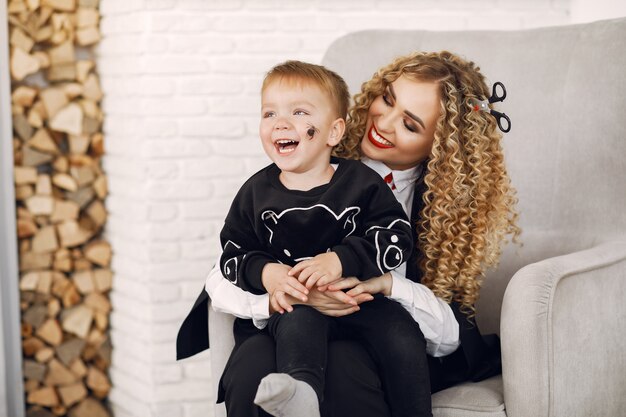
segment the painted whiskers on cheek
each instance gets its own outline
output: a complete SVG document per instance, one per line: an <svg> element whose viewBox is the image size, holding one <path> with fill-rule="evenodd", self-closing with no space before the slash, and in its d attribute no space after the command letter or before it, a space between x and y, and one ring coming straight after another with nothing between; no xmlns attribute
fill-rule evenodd
<svg viewBox="0 0 626 417"><path fill-rule="evenodd" d="M314 125L310 124L308 124L307 127L308 127L307 134L310 140L313 139L315 134L318 133L319 133L319 131Z"/></svg>

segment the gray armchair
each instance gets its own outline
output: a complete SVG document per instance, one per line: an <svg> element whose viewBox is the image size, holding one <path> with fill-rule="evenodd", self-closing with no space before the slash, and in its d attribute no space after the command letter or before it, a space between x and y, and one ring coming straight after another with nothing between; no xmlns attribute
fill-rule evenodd
<svg viewBox="0 0 626 417"><path fill-rule="evenodd" d="M497 107L512 118L512 131L505 136L504 144L509 172L518 193L523 246L506 246L499 266L488 273L478 306L477 319L483 333L498 332L501 337L504 374L478 383L465 383L432 395L435 417L626 416L626 18L580 25L505 32L368 31L349 34L332 43L322 62L344 76L354 94L377 68L391 61L393 57L416 50L450 50L478 63L490 82L503 81L509 96ZM218 380L232 346L232 318L210 311L209 322L214 381ZM218 406L218 415L224 415L223 406Z"/></svg>

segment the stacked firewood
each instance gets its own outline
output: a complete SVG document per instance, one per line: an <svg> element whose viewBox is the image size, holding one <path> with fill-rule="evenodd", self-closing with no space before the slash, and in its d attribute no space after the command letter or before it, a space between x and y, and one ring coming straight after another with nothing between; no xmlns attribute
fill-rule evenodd
<svg viewBox="0 0 626 417"><path fill-rule="evenodd" d="M102 94L92 55L92 46L100 40L98 0L10 0L8 5L14 154L14 171L20 263L20 281L25 397L28 416L52 416L93 417L110 416L105 401L111 386L107 373L111 356L111 345L108 332L110 305L108 294L111 288L111 247L101 236L107 215L103 201L107 194L107 182L99 161L103 155L102 112L99 106Z"/></svg>

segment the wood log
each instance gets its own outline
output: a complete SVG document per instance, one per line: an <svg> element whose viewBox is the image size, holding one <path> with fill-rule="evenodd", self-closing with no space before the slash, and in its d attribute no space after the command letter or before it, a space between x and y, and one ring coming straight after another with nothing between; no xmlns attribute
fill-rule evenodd
<svg viewBox="0 0 626 417"><path fill-rule="evenodd" d="M29 272L21 276L19 287L21 291L35 291L37 287L39 278L39 272Z"/></svg>
<svg viewBox="0 0 626 417"><path fill-rule="evenodd" d="M13 128L18 135L22 140L27 141L32 137L33 133L33 128L29 123L26 117L22 114L13 114Z"/></svg>
<svg viewBox="0 0 626 417"><path fill-rule="evenodd" d="M23 155L22 160L22 164L26 166L37 166L51 162L54 158L53 156L47 153L37 151L29 146L27 145L22 147Z"/></svg>
<svg viewBox="0 0 626 417"><path fill-rule="evenodd" d="M80 295L74 285L70 283L70 284L67 288L62 297L62 302L64 307L67 308L77 305L81 300Z"/></svg>
<svg viewBox="0 0 626 417"><path fill-rule="evenodd" d="M68 62L69 63L62 64L50 65L47 73L47 77L49 81L71 81L76 80L76 67L74 63Z"/></svg>
<svg viewBox="0 0 626 417"><path fill-rule="evenodd" d="M11 96L12 98L12 103L25 107L29 107L32 106L37 95L37 89L31 87L25 86L19 86L13 91Z"/></svg>
<svg viewBox="0 0 626 417"><path fill-rule="evenodd" d="M36 105L32 106L28 111L28 115L27 118L30 125L38 129L42 128L44 124L43 120L42 113L43 106L40 101L37 101Z"/></svg>
<svg viewBox="0 0 626 417"><path fill-rule="evenodd" d="M100 199L104 199L108 193L108 188L107 183L106 176L102 175L97 177L92 186L96 194Z"/></svg>
<svg viewBox="0 0 626 417"><path fill-rule="evenodd" d="M75 359L80 358L81 355L86 343L84 340L78 338L74 338L65 342L61 345L56 348L56 352L57 356L61 362L67 366L71 366Z"/></svg>
<svg viewBox="0 0 626 417"><path fill-rule="evenodd" d="M62 298L68 289L72 284L70 280L66 278L65 274L59 274L53 276L53 282L51 290L53 295L58 298Z"/></svg>
<svg viewBox="0 0 626 417"><path fill-rule="evenodd" d="M88 270L84 271L75 272L72 276L72 280L80 293L84 295L91 293L95 290L95 284L94 275L92 270Z"/></svg>
<svg viewBox="0 0 626 417"><path fill-rule="evenodd" d="M91 359L98 355L98 351L103 343L107 342L107 336L100 330L96 328L92 328L86 340L88 344L87 345L85 350L83 353L83 357L85 358L89 357ZM88 356L86 352L89 348L91 351Z"/></svg>
<svg viewBox="0 0 626 417"><path fill-rule="evenodd" d="M111 248L108 242L102 240L89 243L85 249L85 255L88 260L100 266L105 267L109 265L111 258L112 253Z"/></svg>
<svg viewBox="0 0 626 417"><path fill-rule="evenodd" d="M45 347L45 343L37 337L29 337L22 342L22 351L26 357L31 357L37 353L37 352Z"/></svg>
<svg viewBox="0 0 626 417"><path fill-rule="evenodd" d="M82 95L84 91L84 87L79 83L73 82L69 82L71 83L65 83L62 87L67 97L71 100L72 100Z"/></svg>
<svg viewBox="0 0 626 417"><path fill-rule="evenodd" d="M96 328L102 332L106 331L108 328L109 321L108 320L108 313L104 313L100 311L94 311L94 321Z"/></svg>
<svg viewBox="0 0 626 417"><path fill-rule="evenodd" d="M74 64L75 60L75 49L72 40L67 40L58 46L49 49L48 53L50 58L51 65L54 66L60 64ZM62 23L65 24L65 21Z"/></svg>
<svg viewBox="0 0 626 417"><path fill-rule="evenodd" d="M22 320L27 323L36 328L40 327L47 317L47 307L42 304L37 304L39 305L34 305L30 307L24 312L22 316Z"/></svg>
<svg viewBox="0 0 626 417"><path fill-rule="evenodd" d="M47 118L51 118L55 116L60 110L68 105L69 101L64 92L61 88L56 88L46 88L40 92L40 96L44 107L46 111Z"/></svg>
<svg viewBox="0 0 626 417"><path fill-rule="evenodd" d="M33 391L28 394L27 399L27 403L32 404L36 404L49 407L53 407L59 404L59 401L56 393L53 387L44 387Z"/></svg>
<svg viewBox="0 0 626 417"><path fill-rule="evenodd" d="M78 381L76 377L67 367L65 367L62 363L56 359L52 359L48 364L48 372L44 381L45 385L50 386L63 386L72 384Z"/></svg>
<svg viewBox="0 0 626 417"><path fill-rule="evenodd" d="M92 398L87 398L70 410L69 417L111 417L110 412L98 401Z"/></svg>
<svg viewBox="0 0 626 417"><path fill-rule="evenodd" d="M27 252L20 255L20 271L29 271L49 269L52 264L52 255L49 253L44 253L40 254L32 252Z"/></svg>
<svg viewBox="0 0 626 417"><path fill-rule="evenodd" d="M78 0L78 3L80 7L87 8L93 8L97 9L99 5L100 0Z"/></svg>
<svg viewBox="0 0 626 417"><path fill-rule="evenodd" d="M35 380L39 382L43 382L47 369L46 365L32 360L25 360L23 366L24 377L31 380Z"/></svg>
<svg viewBox="0 0 626 417"><path fill-rule="evenodd" d="M26 76L37 72L40 68L39 60L18 47L14 47L10 60L10 68L12 77L16 80L19 81L23 80Z"/></svg>
<svg viewBox="0 0 626 417"><path fill-rule="evenodd" d="M45 128L42 128L37 130L37 131L28 142L28 145L32 148L42 152L54 155L58 155L59 151L58 147L56 143L49 134Z"/></svg>
<svg viewBox="0 0 626 417"><path fill-rule="evenodd" d="M79 358L75 358L70 365L70 368L75 375L80 378L86 377L87 373L87 368L83 361Z"/></svg>
<svg viewBox="0 0 626 417"><path fill-rule="evenodd" d="M96 199L87 207L86 212L89 217L94 223L98 229L102 227L105 223L107 218L107 213L103 203L99 200Z"/></svg>
<svg viewBox="0 0 626 417"><path fill-rule="evenodd" d="M43 174L38 176L35 190L37 195L44 195L48 196L52 195L52 184L50 176L46 174Z"/></svg>
<svg viewBox="0 0 626 417"><path fill-rule="evenodd" d="M25 52L29 53L33 47L35 43L35 41L25 34L21 29L16 27L11 31L10 38L10 45L21 48Z"/></svg>
<svg viewBox="0 0 626 417"><path fill-rule="evenodd" d="M59 404L51 408L52 412L55 416L60 416L58 417L65 416L67 413L67 407L61 404Z"/></svg>
<svg viewBox="0 0 626 417"><path fill-rule="evenodd" d="M46 347L41 349L35 354L35 358L38 362L42 363L46 363L51 360L54 356L54 351L52 348Z"/></svg>
<svg viewBox="0 0 626 417"><path fill-rule="evenodd" d="M48 301L47 311L48 317L55 318L59 313L61 309L60 301L55 298L53 298Z"/></svg>
<svg viewBox="0 0 626 417"><path fill-rule="evenodd" d="M57 250L54 256L53 267L54 271L70 272L72 269L72 259L69 250L66 248L62 248Z"/></svg>
<svg viewBox="0 0 626 417"><path fill-rule="evenodd" d="M92 183L95 179L95 175L93 170L91 166L86 166L74 167L73 165L70 169L71 176L74 178L78 186L79 187L83 187Z"/></svg>
<svg viewBox="0 0 626 417"><path fill-rule="evenodd" d="M16 166L14 169L14 180L16 185L33 184L37 183L37 168L33 167Z"/></svg>
<svg viewBox="0 0 626 417"><path fill-rule="evenodd" d="M83 119L83 126L82 130L84 134L88 134L89 135L97 133L101 128L101 125L99 120L89 117L85 116Z"/></svg>
<svg viewBox="0 0 626 417"><path fill-rule="evenodd" d="M62 247L73 247L85 243L91 236L90 232L80 228L76 221L69 220L61 223L57 225L57 229L61 244Z"/></svg>
<svg viewBox="0 0 626 417"><path fill-rule="evenodd" d="M76 13L76 20L78 28L82 28L92 26L98 26L100 16L98 12L95 8L91 8L79 7Z"/></svg>
<svg viewBox="0 0 626 417"><path fill-rule="evenodd" d="M36 380L32 379L26 379L25 383L24 384L24 389L25 393L29 393L40 388L40 382ZM28 413L26 417L31 417ZM35 416L38 417L40 416Z"/></svg>
<svg viewBox="0 0 626 417"><path fill-rule="evenodd" d="M38 29L37 33L35 35L35 40L38 42L42 42L50 40L53 35L54 31L52 26L51 25L47 25ZM49 64L49 57L48 59L48 66Z"/></svg>
<svg viewBox="0 0 626 417"><path fill-rule="evenodd" d="M88 187L81 188L74 192L66 192L66 198L77 203L82 210L84 208L94 199L95 195L96 185L97 179L92 186L94 188Z"/></svg>
<svg viewBox="0 0 626 417"><path fill-rule="evenodd" d="M77 61L76 65L77 69L77 80L80 82L84 82L87 78L87 76L90 72L95 66L95 65L94 61L90 60L79 60L81 61Z"/></svg>
<svg viewBox="0 0 626 417"><path fill-rule="evenodd" d="M96 102L90 99L83 98L79 102L83 110L85 115L96 120L101 121L102 119L102 112Z"/></svg>
<svg viewBox="0 0 626 417"><path fill-rule="evenodd" d="M32 251L39 253L43 253L55 251L59 247L58 242L56 235L54 226L48 226L40 229L33 238L32 245Z"/></svg>
<svg viewBox="0 0 626 417"><path fill-rule="evenodd" d="M68 220L77 220L79 216L80 209L79 205L72 201L58 200L54 200L54 209L49 221L53 223L57 223L62 222Z"/></svg>
<svg viewBox="0 0 626 417"><path fill-rule="evenodd" d="M53 176L52 181L54 185L62 189L67 191L74 192L78 190L78 185L76 181L72 176L65 173L58 173Z"/></svg>
<svg viewBox="0 0 626 417"><path fill-rule="evenodd" d="M25 202L28 210L34 215L44 215L48 216L52 214L54 209L54 201L52 197L48 196L34 195L34 196L27 198Z"/></svg>
<svg viewBox="0 0 626 417"><path fill-rule="evenodd" d="M83 115L82 108L77 103L70 103L51 118L49 125L51 129L75 135L80 135L83 131Z"/></svg>
<svg viewBox="0 0 626 417"><path fill-rule="evenodd" d="M89 367L86 382L87 386L91 389L95 396L101 399L105 398L110 390L111 385L106 375L98 369L94 367Z"/></svg>
<svg viewBox="0 0 626 417"><path fill-rule="evenodd" d="M69 161L67 157L65 156L60 156L55 159L55 160L53 164L53 168L58 172L68 172L69 170Z"/></svg>
<svg viewBox="0 0 626 417"><path fill-rule="evenodd" d="M53 319L49 319L42 324L39 328L36 333L37 336L45 341L49 344L53 346L57 346L62 343L63 334L62 330L57 321Z"/></svg>
<svg viewBox="0 0 626 417"><path fill-rule="evenodd" d="M33 328L33 327L30 323L22 322L21 325L21 336L22 338L26 338L32 336Z"/></svg>
<svg viewBox="0 0 626 417"><path fill-rule="evenodd" d="M41 0L42 6L47 6L57 10L69 12L76 10L76 0Z"/></svg>
<svg viewBox="0 0 626 417"><path fill-rule="evenodd" d="M92 45L100 41L101 37L98 27L94 26L89 27L81 28L76 31L76 37L78 45L85 46Z"/></svg>
<svg viewBox="0 0 626 417"><path fill-rule="evenodd" d="M21 13L27 11L26 5L24 3L16 1L13 1L9 3L8 7L8 11L10 14L14 14Z"/></svg>
<svg viewBox="0 0 626 417"><path fill-rule="evenodd" d="M93 101L98 102L102 99L103 94L100 85L99 80L96 74L90 73L84 83L84 92L83 96L88 99Z"/></svg>
<svg viewBox="0 0 626 417"><path fill-rule="evenodd" d="M111 305L107 297L97 292L91 292L85 297L84 304L94 310L102 313L107 314L111 311Z"/></svg>
<svg viewBox="0 0 626 417"><path fill-rule="evenodd" d="M97 133L93 135L92 134L91 143L91 155L96 158L101 157L104 153L104 138L102 134L101 133Z"/></svg>
<svg viewBox="0 0 626 417"><path fill-rule="evenodd" d="M93 312L89 307L82 305L77 306L65 311L61 314L61 318L63 330L69 333L74 334L84 339L88 335L93 319Z"/></svg>
<svg viewBox="0 0 626 417"><path fill-rule="evenodd" d="M59 387L58 390L60 396L63 403L66 407L70 407L75 404L81 401L87 397L87 390L82 382L77 382L77 383L62 387Z"/></svg>
<svg viewBox="0 0 626 417"><path fill-rule="evenodd" d="M53 276L51 271L41 271L39 273L38 284L36 290L37 293L44 294L50 294L52 282L53 280Z"/></svg>
<svg viewBox="0 0 626 417"><path fill-rule="evenodd" d="M112 274L111 270L107 269L97 269L93 272L97 291L101 293L105 293L109 291L112 286Z"/></svg>
<svg viewBox="0 0 626 417"><path fill-rule="evenodd" d="M36 10L40 7L40 1L38 0L26 0L26 4L29 10L32 12Z"/></svg>

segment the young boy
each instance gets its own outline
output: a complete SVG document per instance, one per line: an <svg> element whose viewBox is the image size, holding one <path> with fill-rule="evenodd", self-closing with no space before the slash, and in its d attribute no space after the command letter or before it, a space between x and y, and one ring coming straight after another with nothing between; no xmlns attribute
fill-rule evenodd
<svg viewBox="0 0 626 417"><path fill-rule="evenodd" d="M277 374L272 374L261 380L255 402L272 415L319 416L319 403L322 399L328 338L350 337L361 339L371 351L381 367L397 376L397 385L384 388L410 392L412 376L422 368L412 366L411 346L402 346L408 354L400 358L391 350L393 343L381 339L379 330L391 322L410 321L420 335L419 328L400 304L383 297L364 303L359 312L339 318L328 317L307 306L291 306L284 295L288 294L305 301L308 290L314 286L323 288L342 277L355 276L362 280L381 275L400 266L412 251L411 227L402 208L387 185L375 172L358 161L331 158L331 151L343 138L349 98L347 86L341 77L323 67L296 61L288 61L269 70L262 85L262 116L259 132L264 150L274 163L255 174L239 189L228 214L220 237L223 250L219 265L225 277L245 290L258 294L269 292L276 312L270 317L267 328L277 344Z"/></svg>

